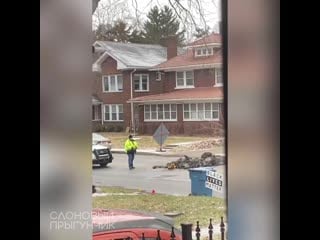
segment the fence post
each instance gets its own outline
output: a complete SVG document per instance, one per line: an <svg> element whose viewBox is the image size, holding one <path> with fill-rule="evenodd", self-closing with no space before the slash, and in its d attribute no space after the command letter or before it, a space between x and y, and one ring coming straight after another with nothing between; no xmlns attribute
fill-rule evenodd
<svg viewBox="0 0 320 240"><path fill-rule="evenodd" d="M192 224L181 224L182 232L182 240L192 240Z"/></svg>
<svg viewBox="0 0 320 240"><path fill-rule="evenodd" d="M174 227L172 227L171 235L170 236L170 240L175 240L175 236L176 238L174 231Z"/></svg>
<svg viewBox="0 0 320 240"><path fill-rule="evenodd" d="M208 230L209 236L209 240L212 240L213 238L213 232L212 228L213 230L212 220L210 217L210 222L208 227L209 231Z"/></svg>
<svg viewBox="0 0 320 240"><path fill-rule="evenodd" d="M223 217L221 217L220 229L221 235L221 240L222 240L226 239L224 237L225 229L225 225L223 221Z"/></svg>
<svg viewBox="0 0 320 240"><path fill-rule="evenodd" d="M197 221L197 225L195 230L196 232L196 239L199 240L200 240L200 232L199 221Z"/></svg>
<svg viewBox="0 0 320 240"><path fill-rule="evenodd" d="M161 230L157 230L157 235L156 240L161 240L160 231Z"/></svg>

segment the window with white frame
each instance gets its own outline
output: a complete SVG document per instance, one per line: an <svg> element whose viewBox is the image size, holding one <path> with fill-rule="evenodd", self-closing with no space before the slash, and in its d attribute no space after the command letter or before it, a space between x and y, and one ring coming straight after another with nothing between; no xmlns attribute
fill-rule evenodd
<svg viewBox="0 0 320 240"><path fill-rule="evenodd" d="M189 103L183 105L184 119L185 120L190 121L195 120L193 121L210 120L219 120L219 113L221 106L221 104L217 103Z"/></svg>
<svg viewBox="0 0 320 240"><path fill-rule="evenodd" d="M144 105L144 120L147 121L176 121L177 119L177 105L175 104L148 104Z"/></svg>
<svg viewBox="0 0 320 240"><path fill-rule="evenodd" d="M101 120L101 116L100 111L101 107L100 109L100 105L93 105L92 108L92 121Z"/></svg>
<svg viewBox="0 0 320 240"><path fill-rule="evenodd" d="M149 91L149 75L147 74L134 74L134 90L137 91Z"/></svg>
<svg viewBox="0 0 320 240"><path fill-rule="evenodd" d="M223 75L222 68L215 68L215 86L222 86L223 84Z"/></svg>
<svg viewBox="0 0 320 240"><path fill-rule="evenodd" d="M208 56L213 55L213 47L202 47L200 48L196 48L195 53L195 55L196 57L201 56Z"/></svg>
<svg viewBox="0 0 320 240"><path fill-rule="evenodd" d="M194 87L194 75L193 71L179 71L181 72L176 72L176 88L190 88Z"/></svg>
<svg viewBox="0 0 320 240"><path fill-rule="evenodd" d="M123 105L121 104L108 104L104 105L104 121L123 121Z"/></svg>
<svg viewBox="0 0 320 240"><path fill-rule="evenodd" d="M106 75L108 76L103 76L103 91L106 92L122 92L123 90L123 79L122 75Z"/></svg>

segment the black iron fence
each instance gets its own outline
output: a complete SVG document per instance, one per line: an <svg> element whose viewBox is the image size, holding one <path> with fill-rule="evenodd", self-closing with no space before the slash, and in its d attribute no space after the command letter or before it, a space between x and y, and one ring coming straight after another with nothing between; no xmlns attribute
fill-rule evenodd
<svg viewBox="0 0 320 240"><path fill-rule="evenodd" d="M194 224L181 224L182 240L191 240L193 239L192 232L192 225ZM221 218L219 230L220 234L220 240L225 240L225 224L222 216ZM209 240L213 240L213 230L212 219L209 220L208 233L208 238ZM201 231L199 223L199 221L196 222L195 234L196 240L200 240L201 236ZM170 240L177 240L176 235L174 231L174 227L172 227L170 238ZM156 240L162 240L161 237L160 230L157 230L157 235ZM143 232L141 240L146 240L146 239Z"/></svg>

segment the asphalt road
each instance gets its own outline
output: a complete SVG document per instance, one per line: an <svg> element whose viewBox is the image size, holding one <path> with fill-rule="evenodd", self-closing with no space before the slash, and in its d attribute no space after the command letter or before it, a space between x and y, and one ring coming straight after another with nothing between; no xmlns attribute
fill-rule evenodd
<svg viewBox="0 0 320 240"><path fill-rule="evenodd" d="M92 171L93 179L93 184L100 186L116 186L134 189L139 189L151 192L154 189L158 193L174 195L189 195L191 192L191 181L189 177L189 171L182 169L168 170L164 168L152 169L153 165L164 165L168 162L177 160L177 157L153 156L141 155L137 154L134 163L135 169L131 170L128 170L127 155L123 154L113 154L114 158L113 162L105 168L94 167ZM219 166L220 172L223 171L223 167Z"/></svg>

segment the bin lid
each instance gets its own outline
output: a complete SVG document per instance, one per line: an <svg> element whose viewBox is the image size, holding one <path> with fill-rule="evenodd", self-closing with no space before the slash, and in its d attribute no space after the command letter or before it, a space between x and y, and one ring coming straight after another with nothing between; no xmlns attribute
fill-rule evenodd
<svg viewBox="0 0 320 240"><path fill-rule="evenodd" d="M199 171L203 172L208 171L216 171L215 167L200 167L196 168L190 168L189 171Z"/></svg>

